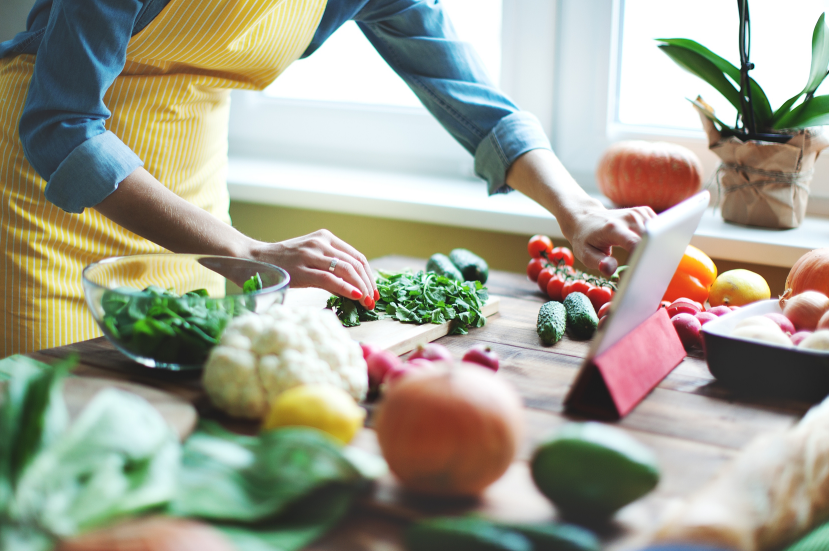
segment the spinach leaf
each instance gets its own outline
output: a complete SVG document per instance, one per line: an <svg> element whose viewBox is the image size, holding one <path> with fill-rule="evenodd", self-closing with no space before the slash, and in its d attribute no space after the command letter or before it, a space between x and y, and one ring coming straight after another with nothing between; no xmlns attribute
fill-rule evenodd
<svg viewBox="0 0 829 551"><path fill-rule="evenodd" d="M376 302L375 310L367 310L356 301L336 296L329 298L326 307L334 310L345 327L358 326L361 322L388 316L404 323L424 324L428 323L441 324L447 321L454 321L449 334L466 334L469 328L476 328L484 325L486 320L481 311L483 305L488 299L488 291L479 281L471 281L461 282L430 272L419 271L415 273L409 272L381 272L377 280L377 285L380 297Z"/></svg>
<svg viewBox="0 0 829 551"><path fill-rule="evenodd" d="M259 272L243 283L243 293L249 293L254 292L263 289L263 284Z"/></svg>
<svg viewBox="0 0 829 551"><path fill-rule="evenodd" d="M178 494L169 506L170 513L179 516L189 516L224 522L259 522L281 514L302 497L331 484L340 484L355 489L364 481L362 474L342 453L341 446L319 431L303 428L288 428L264 432L257 438L243 439L212 426L209 431L197 431L185 442Z"/></svg>

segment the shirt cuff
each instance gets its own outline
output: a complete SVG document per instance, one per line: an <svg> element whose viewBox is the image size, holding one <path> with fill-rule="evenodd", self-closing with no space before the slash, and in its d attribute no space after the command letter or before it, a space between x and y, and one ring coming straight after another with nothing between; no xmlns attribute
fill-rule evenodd
<svg viewBox="0 0 829 551"><path fill-rule="evenodd" d="M73 150L60 164L51 177L46 187L45 194L48 200L65 211L72 213L82 213L85 208L97 205L116 189L119 183L137 168L143 166L141 159L112 132L107 131L84 142Z"/></svg>
<svg viewBox="0 0 829 551"><path fill-rule="evenodd" d="M552 149L549 141L536 117L528 112L519 111L502 118L493 129L478 146L475 153L475 173L488 182L488 191L490 195L512 191L510 187L505 183L507 171L517 158L527 152L534 149Z"/></svg>

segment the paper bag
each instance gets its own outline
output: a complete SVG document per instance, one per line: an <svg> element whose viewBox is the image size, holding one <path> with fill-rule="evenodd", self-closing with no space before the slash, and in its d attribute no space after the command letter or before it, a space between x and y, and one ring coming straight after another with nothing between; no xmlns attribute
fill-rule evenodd
<svg viewBox="0 0 829 551"><path fill-rule="evenodd" d="M700 112L700 117L709 141L709 149L723 161L715 174L719 187L721 213L724 220L740 224L782 229L796 228L802 223L805 214L815 162L820 151L829 146L829 138L819 127L803 129L796 132L787 143L749 140L745 142L734 136L723 138L711 120Z"/></svg>

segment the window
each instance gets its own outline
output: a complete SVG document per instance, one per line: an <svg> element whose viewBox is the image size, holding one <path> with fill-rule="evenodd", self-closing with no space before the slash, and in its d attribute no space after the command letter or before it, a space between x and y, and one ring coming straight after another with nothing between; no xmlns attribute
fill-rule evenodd
<svg viewBox="0 0 829 551"><path fill-rule="evenodd" d="M313 55L292 65L266 92L234 92L230 125L230 155L409 172L466 178L473 177L473 159L420 105L412 93L376 53L354 24L350 23L339 30ZM554 0L443 0L459 36L476 47L493 79L501 82L506 93L523 108L537 115L548 132L551 128L554 51L553 47L556 5ZM369 89L342 86L343 81L363 81Z"/></svg>
<svg viewBox="0 0 829 551"><path fill-rule="evenodd" d="M733 121L737 112L703 81L680 68L656 47L655 38L676 37L693 39L732 62L738 57L737 46L738 19L736 3L711 0L692 2L661 2L657 0L560 0L558 17L556 87L555 91L553 147L565 166L588 191L596 191L594 172L601 154L611 142L626 139L665 140L681 144L693 150L701 158L707 175L712 175L720 161L709 149L698 116L685 98L701 95L725 121ZM751 0L751 60L757 65L752 75L764 88L774 109L804 86L809 71L812 31L817 18L829 5L825 0L807 0L785 4L771 0ZM811 190L809 213L829 215L829 154L818 158ZM821 93L829 93L825 84Z"/></svg>

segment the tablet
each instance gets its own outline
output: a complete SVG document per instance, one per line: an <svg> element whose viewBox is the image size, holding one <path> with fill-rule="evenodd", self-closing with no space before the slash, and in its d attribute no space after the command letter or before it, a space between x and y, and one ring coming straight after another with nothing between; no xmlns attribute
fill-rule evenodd
<svg viewBox="0 0 829 551"><path fill-rule="evenodd" d="M609 315L593 339L585 363L606 350L647 319L657 310L675 272L709 203L710 195L708 191L703 191L663 212L646 223L645 231L640 242L629 257L628 267L612 300Z"/></svg>

